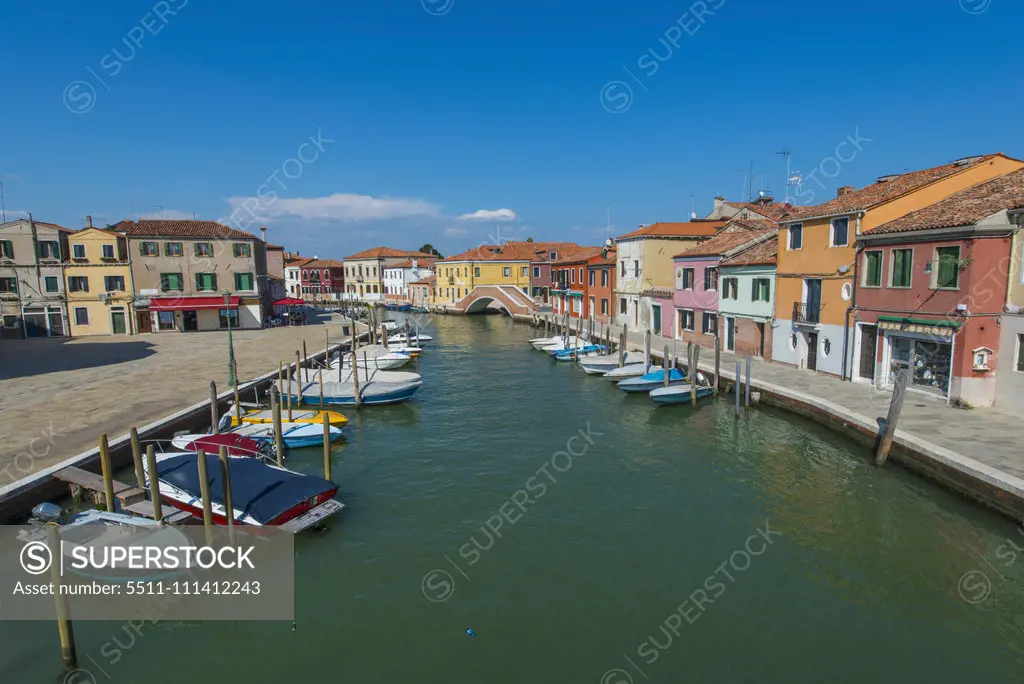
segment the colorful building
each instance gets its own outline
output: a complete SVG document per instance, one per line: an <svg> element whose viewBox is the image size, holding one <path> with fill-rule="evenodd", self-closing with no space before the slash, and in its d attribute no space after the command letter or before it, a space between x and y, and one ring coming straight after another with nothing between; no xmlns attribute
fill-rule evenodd
<svg viewBox="0 0 1024 684"><path fill-rule="evenodd" d="M284 256L285 284L287 296L294 298L302 298L302 267L312 261L313 257L302 257L295 253L288 253L286 252Z"/></svg>
<svg viewBox="0 0 1024 684"><path fill-rule="evenodd" d="M1015 396L1018 405L1024 404L1015 357L1019 356L1020 316L1003 316L1020 292L1019 261L1011 258L1024 207L1024 169L966 189L920 210L864 231L857 241L857 284L855 312L854 380L891 388L898 370L910 370L912 388L941 396L951 403L972 406L991 406L997 402L997 386L1005 380L1003 396ZM1011 287L1012 271L1018 276Z"/></svg>
<svg viewBox="0 0 1024 684"><path fill-rule="evenodd" d="M435 265L437 273L437 297L434 305L456 307L478 286L492 286L499 289L518 290L520 294L508 293L510 297L519 297L525 302L533 302L531 295L532 280L531 271L534 261L546 258L553 261L580 248L574 243L546 242L522 242L510 241L499 245L484 245L439 261Z"/></svg>
<svg viewBox="0 0 1024 684"><path fill-rule="evenodd" d="M739 280L737 275L723 280L720 275L720 262L735 255L751 245L765 240L775 232L777 223L763 219L733 219L714 237L674 257L675 285L671 307L662 308L662 329L675 338L713 348L716 336L720 335L719 324L720 300L729 303L739 300ZM724 348L731 351L735 349L736 321L735 311L726 327Z"/></svg>
<svg viewBox="0 0 1024 684"><path fill-rule="evenodd" d="M135 334L137 332L133 305L134 291L128 255L127 238L117 232L92 227L89 219L89 226L68 235L70 257L65 269L68 313L71 336Z"/></svg>
<svg viewBox="0 0 1024 684"><path fill-rule="evenodd" d="M60 225L36 221L30 217L0 224L0 315L2 319L0 337L54 337L67 335L68 327L65 300L64 263L68 254L68 235L75 232Z"/></svg>
<svg viewBox="0 0 1024 684"><path fill-rule="evenodd" d="M554 282L552 274L552 263L580 248L574 243L561 243L568 246L561 248L555 247L546 251L540 251L536 252L530 265L530 295L539 309L546 312L551 305L551 289Z"/></svg>
<svg viewBox="0 0 1024 684"><path fill-rule="evenodd" d="M685 223L670 223L660 222L641 227L616 239L617 262L616 299L616 324L637 328L646 327L661 329L664 301L671 300L674 283L673 255L681 253L714 236L727 222L720 220L695 220Z"/></svg>
<svg viewBox="0 0 1024 684"><path fill-rule="evenodd" d="M590 260L587 264L588 280L588 290L587 305L593 319L601 324L611 324L614 319L614 294L616 286L617 260L616 249L612 247L602 250L601 257Z"/></svg>
<svg viewBox="0 0 1024 684"><path fill-rule="evenodd" d="M589 269L590 264L604 260L608 252L607 248L597 247L583 247L560 259L551 262L552 282L551 295L552 311L557 314L564 314L567 310L573 318L591 318L594 312L593 297L590 290L597 276L596 272Z"/></svg>
<svg viewBox="0 0 1024 684"><path fill-rule="evenodd" d="M943 200L960 191L1023 167L1024 163L1000 154L964 158L949 164L914 172L882 176L873 184L858 190L852 187L840 188L837 197L820 205L799 208L780 222L775 310L776 328L773 340L772 360L848 378L853 367L854 337L852 333L854 247L857 237L876 227Z"/></svg>
<svg viewBox="0 0 1024 684"><path fill-rule="evenodd" d="M345 290L344 266L343 262L314 257L299 266L301 282L301 298L310 302L320 302L342 300Z"/></svg>
<svg viewBox="0 0 1024 684"><path fill-rule="evenodd" d="M719 281L728 284L729 292L722 286L719 292L719 314L724 334L723 349L739 355L759 357L770 361L772 357L777 252L778 246L777 229L773 228L761 237L742 246L740 251L725 255L719 263Z"/></svg>
<svg viewBox="0 0 1024 684"><path fill-rule="evenodd" d="M388 266L406 261L412 258L421 259L434 259L434 255L416 251L400 250L387 247L377 247L348 256L344 259L345 299L370 302L381 301L384 297L384 271Z"/></svg>
<svg viewBox="0 0 1024 684"><path fill-rule="evenodd" d="M411 300L410 285L414 282L418 282L433 275L433 268L438 258L418 258L414 257L387 266L384 270L384 295L387 300L398 302L406 302Z"/></svg>
<svg viewBox="0 0 1024 684"><path fill-rule="evenodd" d="M422 307L426 307L431 306L433 299L433 294L436 284L436 276L431 275L420 280L409 283L409 301L413 306Z"/></svg>
<svg viewBox="0 0 1024 684"><path fill-rule="evenodd" d="M125 220L107 229L125 235L135 298L133 302L137 332L205 331L232 328L261 328L263 323L262 302L258 289L258 278L265 276L266 262L262 241L254 235L213 221L150 219Z"/></svg>

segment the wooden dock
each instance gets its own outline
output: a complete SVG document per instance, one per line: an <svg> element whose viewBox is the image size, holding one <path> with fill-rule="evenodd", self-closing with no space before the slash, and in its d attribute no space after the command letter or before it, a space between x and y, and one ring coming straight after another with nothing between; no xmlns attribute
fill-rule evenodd
<svg viewBox="0 0 1024 684"><path fill-rule="evenodd" d="M69 484L72 496L79 492L90 492L93 499L99 503L104 503L105 489L102 476L76 467L70 466L53 473L54 478ZM153 519L153 506L147 499L146 491L135 486L113 480L114 495L124 512L143 517ZM163 521L172 524L180 524L190 520L193 516L186 512L164 505L162 509Z"/></svg>

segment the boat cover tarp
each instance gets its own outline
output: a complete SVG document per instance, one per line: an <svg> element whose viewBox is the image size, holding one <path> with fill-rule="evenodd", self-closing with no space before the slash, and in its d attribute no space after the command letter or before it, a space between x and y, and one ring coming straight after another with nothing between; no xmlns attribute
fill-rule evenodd
<svg viewBox="0 0 1024 684"><path fill-rule="evenodd" d="M319 477L290 472L271 467L253 459L231 458L230 465L232 503L234 508L252 516L261 523L266 523L294 506L319 494L335 489L336 485ZM196 454L185 454L159 461L157 465L160 480L193 494L197 498L201 498L201 491ZM217 456L208 454L206 458L209 477L211 499L221 505L225 504L220 464Z"/></svg>

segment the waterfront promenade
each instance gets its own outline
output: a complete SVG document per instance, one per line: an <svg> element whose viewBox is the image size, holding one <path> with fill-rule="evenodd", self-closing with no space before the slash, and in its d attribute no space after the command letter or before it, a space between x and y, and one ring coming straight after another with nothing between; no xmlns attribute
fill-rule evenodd
<svg viewBox="0 0 1024 684"><path fill-rule="evenodd" d="M209 380L216 380L218 392L229 391L227 368L227 334L221 331L180 334L172 333L131 337L111 336L0 341L0 416L0 487L97 446L99 434L105 432L112 439L209 397ZM308 354L323 353L326 330L332 345L345 341L339 317L323 316L305 326L233 331L234 347L240 382L275 370L279 362L292 363L305 340ZM255 397L242 395L242 401L253 401Z"/></svg>

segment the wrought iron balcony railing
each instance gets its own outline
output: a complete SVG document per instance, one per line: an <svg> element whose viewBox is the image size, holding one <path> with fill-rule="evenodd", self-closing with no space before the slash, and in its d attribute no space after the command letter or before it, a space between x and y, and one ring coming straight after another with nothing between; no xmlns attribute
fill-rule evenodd
<svg viewBox="0 0 1024 684"><path fill-rule="evenodd" d="M794 302L793 311L793 321L797 323L815 325L820 323L820 304L812 304L810 305L806 302Z"/></svg>

